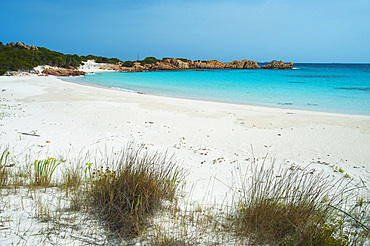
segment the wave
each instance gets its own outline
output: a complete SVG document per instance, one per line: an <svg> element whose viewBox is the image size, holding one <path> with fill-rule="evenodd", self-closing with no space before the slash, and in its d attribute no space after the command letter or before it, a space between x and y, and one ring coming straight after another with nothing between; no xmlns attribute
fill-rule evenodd
<svg viewBox="0 0 370 246"><path fill-rule="evenodd" d="M364 88L354 87L351 87L347 88L337 88L335 89L346 90L353 90L366 91L370 91L370 88Z"/></svg>
<svg viewBox="0 0 370 246"><path fill-rule="evenodd" d="M307 78L335 78L350 77L348 76L344 76L328 75L287 75L285 76L292 77Z"/></svg>
<svg viewBox="0 0 370 246"><path fill-rule="evenodd" d="M288 81L288 83L299 84L307 84L307 82L293 81Z"/></svg>
<svg viewBox="0 0 370 246"><path fill-rule="evenodd" d="M123 91L133 93L135 93L135 91L122 88L118 87L111 87L111 89Z"/></svg>

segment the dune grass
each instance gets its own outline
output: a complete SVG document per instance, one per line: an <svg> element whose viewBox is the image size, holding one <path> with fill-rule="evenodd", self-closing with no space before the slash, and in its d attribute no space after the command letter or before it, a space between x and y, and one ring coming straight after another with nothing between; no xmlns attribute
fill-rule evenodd
<svg viewBox="0 0 370 246"><path fill-rule="evenodd" d="M9 154L10 154L7 148L0 152L0 188L6 186L8 179L9 174L7 169L8 167L7 161L8 161Z"/></svg>
<svg viewBox="0 0 370 246"><path fill-rule="evenodd" d="M184 183L185 170L179 168L178 162L159 153L150 154L142 148L130 145L118 153L106 154L102 157L90 156L68 162L59 158L49 158L33 161L29 159L25 169L17 168L9 164L10 156L8 149L2 150L0 157L0 188L23 186L35 201L35 215L42 222L47 221L50 226L56 224L59 232L65 228L77 228L80 224L74 219L83 216L96 220L100 225L104 225L106 237L115 239L112 244L140 242L144 245L366 245L370 238L369 198L361 196L356 192L360 189L353 186L348 178L334 179L323 173L314 174L306 168L295 167L276 170L253 162L245 173L238 170L238 176L233 179L237 188L230 194L233 198L233 202L222 205L202 204L195 205L186 202L186 197L180 189ZM53 198L56 191L64 205L56 212L45 197L46 192ZM98 238L92 234L90 238ZM50 237L50 232L44 237Z"/></svg>
<svg viewBox="0 0 370 246"><path fill-rule="evenodd" d="M33 185L45 187L51 186L52 177L55 170L60 164L60 161L55 158L49 157L43 160L35 160L34 163L34 178Z"/></svg>
<svg viewBox="0 0 370 246"><path fill-rule="evenodd" d="M236 208L229 218L231 228L236 235L252 244L261 245L267 244L272 245L352 245L355 240L360 242L360 237L369 237L369 231L365 230L361 235L353 229L352 225L345 225L346 215L337 212L346 207L347 203L351 200L354 193L344 178L335 182L323 173L314 175L306 169L294 168L281 169L277 171L272 168L266 170L263 165L253 170L253 175L244 177L242 185L242 192L236 202ZM369 207L363 203L361 210L366 211Z"/></svg>
<svg viewBox="0 0 370 246"><path fill-rule="evenodd" d="M136 149L128 147L123 152L120 159L114 163L109 163L104 167L102 166L98 169L94 169L91 174L91 180L88 192L90 198L89 207L90 211L97 214L106 224L110 231L117 232L122 237L136 236L140 234L147 224L148 218L161 207L161 203L165 200L171 200L175 198L176 192L181 180L181 177L176 162L157 153L153 155L143 152L142 148Z"/></svg>

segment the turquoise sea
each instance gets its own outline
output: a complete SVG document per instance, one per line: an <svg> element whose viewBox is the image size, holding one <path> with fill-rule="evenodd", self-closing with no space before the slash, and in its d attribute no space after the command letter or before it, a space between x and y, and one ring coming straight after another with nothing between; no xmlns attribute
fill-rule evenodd
<svg viewBox="0 0 370 246"><path fill-rule="evenodd" d="M370 115L370 64L305 64L295 64L296 69L290 70L213 70L197 71L193 70L179 71L163 71L136 73L114 72L106 72L91 74L82 77L70 79L73 81L109 87L116 89L164 96L243 104L262 105L276 107L317 111Z"/></svg>

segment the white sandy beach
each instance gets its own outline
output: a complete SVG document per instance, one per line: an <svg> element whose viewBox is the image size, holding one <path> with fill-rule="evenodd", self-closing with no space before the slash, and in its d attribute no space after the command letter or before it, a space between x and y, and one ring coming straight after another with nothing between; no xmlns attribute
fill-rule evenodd
<svg viewBox="0 0 370 246"><path fill-rule="evenodd" d="M168 152L169 155L175 154L181 165L188 171L187 184L196 185L191 188L193 200L201 201L207 192L212 192L212 197L223 198L228 191L228 187L233 181L232 171L250 165L253 156L260 161L267 155L269 164L273 158L278 166L305 165L312 163L310 167L316 171L323 170L329 174L340 176L342 174L323 164L324 162L342 169L358 182L362 179L370 189L370 116L346 115L283 109L169 98L118 91L66 82L54 77L27 76L29 77L0 77L0 95L3 115L0 119L0 132L1 146L9 145L12 153L24 153L29 149L34 153L50 156L64 155L89 150L93 151L113 148L119 150L131 141L144 145L151 151ZM36 134L40 137L21 134L22 133Z"/></svg>

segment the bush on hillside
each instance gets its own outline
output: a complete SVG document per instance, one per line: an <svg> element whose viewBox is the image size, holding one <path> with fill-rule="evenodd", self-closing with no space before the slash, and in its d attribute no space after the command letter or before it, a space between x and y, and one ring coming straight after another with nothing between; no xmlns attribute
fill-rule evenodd
<svg viewBox="0 0 370 246"><path fill-rule="evenodd" d="M60 52L52 51L46 48L42 47L38 47L38 50L29 50L22 46L16 45L9 47L0 44L0 75L3 75L7 71L29 70L40 65L47 65L66 68L76 68L83 63L81 61L86 61L90 59L94 59L97 63L104 63L115 64L121 61L116 58L110 58L90 55L86 56L79 56L76 54L64 54Z"/></svg>

